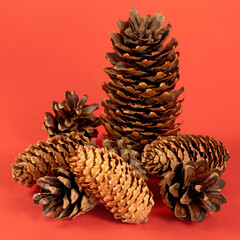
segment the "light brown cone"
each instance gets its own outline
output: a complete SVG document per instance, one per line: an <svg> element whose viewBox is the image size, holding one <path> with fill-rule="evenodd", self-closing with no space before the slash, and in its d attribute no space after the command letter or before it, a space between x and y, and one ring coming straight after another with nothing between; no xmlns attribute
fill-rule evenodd
<svg viewBox="0 0 240 240"><path fill-rule="evenodd" d="M144 180L148 180L147 173L147 171L142 167L141 156L139 152L135 150L134 151L134 146L126 138L123 138L119 139L111 141L111 139L103 139L103 147L105 147L109 150L111 150L115 151L118 155L122 157L122 159L126 161L129 165L130 164L133 169L133 170L137 171Z"/></svg>
<svg viewBox="0 0 240 240"><path fill-rule="evenodd" d="M201 158L205 159L209 165L209 169L218 169L221 173L225 171L226 165L230 158L228 151L219 140L215 140L213 137L197 135L188 134L186 135L173 136L165 137L160 137L154 141L150 144L146 145L142 154L142 158L143 168L145 168L149 174L156 175L160 175L174 168L176 164L177 164L187 158L194 162Z"/></svg>
<svg viewBox="0 0 240 240"><path fill-rule="evenodd" d="M93 137L97 137L98 133L96 127L100 125L100 119L92 114L98 107L97 103L90 105L85 104L89 96L84 95L79 99L75 92L65 91L65 100L59 103L53 100L52 106L55 116L48 112L45 113L45 121L42 129L47 131L49 137L53 137L53 136L72 132L73 131L79 132L90 138Z"/></svg>
<svg viewBox="0 0 240 240"><path fill-rule="evenodd" d="M163 179L160 183L160 193L165 204L172 209L175 215L179 219L184 220L189 218L193 221L198 222L205 220L208 210L210 213L214 213L220 211L220 205L226 204L226 199L221 193L222 188L224 187L225 183L220 177L221 173L219 170L210 168L208 161L199 157L198 156L196 162L191 161L187 158L180 162L175 165L173 169L164 174L163 175Z"/></svg>
<svg viewBox="0 0 240 240"><path fill-rule="evenodd" d="M138 224L147 221L147 216L151 209L154 203L153 200L153 195L148 188L145 182L131 167L131 166L113 151L109 151L105 148L100 149L84 145L86 146L80 146L76 155L69 159L72 172L76 175L76 181L87 190L94 194L97 197L102 199L105 206L109 211L113 213L116 219L120 219L124 222Z"/></svg>
<svg viewBox="0 0 240 240"><path fill-rule="evenodd" d="M51 176L42 177L37 180L37 184L41 189L41 193L34 194L33 198L33 202L38 205L42 206L43 216L49 216L53 214L51 218L61 220L68 218L74 218L91 210L98 204L98 200L93 194L86 192L84 188L78 185L75 181L75 177L69 169L56 168L58 169L52 169Z"/></svg>
<svg viewBox="0 0 240 240"><path fill-rule="evenodd" d="M46 141L39 141L34 145L30 145L25 151L21 152L15 160L15 162L11 165L12 169L12 175L15 181L20 183L21 185L26 184L30 187L41 177L43 177L50 173L51 169L59 167L64 169L68 167L66 159L75 152L79 145L89 144L93 144L95 143L88 138L79 133L71 132L73 133L62 135L57 135L51 138Z"/></svg>
<svg viewBox="0 0 240 240"><path fill-rule="evenodd" d="M175 49L178 45L177 41L173 38L166 42L171 32L171 24L161 27L166 18L159 13L157 13L153 16L146 15L143 19L134 8L129 11L129 17L128 21L117 20L120 33L114 32L110 34L114 52L105 54L113 66L104 69L110 78L108 82L103 82L103 89L107 94L110 100L103 100L102 102L106 115L101 114L101 120L108 134L105 138L117 139L122 138L126 138L140 150L148 143L152 142L160 135L175 135L179 130L179 123L174 123L180 112L182 100L178 99L179 95L183 92L183 88L178 90L174 90L176 84L179 79L179 75L178 58L179 54Z"/></svg>

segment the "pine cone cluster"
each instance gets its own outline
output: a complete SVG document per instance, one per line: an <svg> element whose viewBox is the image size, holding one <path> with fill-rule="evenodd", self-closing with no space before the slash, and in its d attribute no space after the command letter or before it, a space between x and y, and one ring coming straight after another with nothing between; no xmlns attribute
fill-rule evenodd
<svg viewBox="0 0 240 240"><path fill-rule="evenodd" d="M90 192L94 194L97 197L102 199L105 206L109 211L113 213L116 219L120 219L124 222L138 224L147 221L147 216L151 209L154 203L152 194L148 188L146 183L140 176L139 174L132 170L131 166L125 162L122 158L113 151L109 151L105 148L101 148L101 149L90 146L80 146L76 156L74 156L69 160L71 169L77 178L77 182Z"/></svg>
<svg viewBox="0 0 240 240"><path fill-rule="evenodd" d="M221 191L225 184L221 177L230 158L228 151L219 140L207 136L187 134L180 134L179 124L176 120L181 112L181 104L183 100L179 98L184 88L176 90L175 86L179 79L179 54L175 49L179 43L173 38L167 40L171 32L171 25L162 26L166 18L157 12L154 16L147 15L143 19L135 9L131 9L127 21L117 20L120 31L110 33L114 52L105 54L112 66L104 69L110 78L108 82L104 82L102 87L110 99L102 100L103 112L98 119L93 113L98 107L97 103L86 105L88 96L84 95L79 99L75 92L65 91L65 101L52 103L53 114L46 112L43 130L47 130L48 140L31 145L17 157L12 165L12 175L15 181L30 187L36 183L41 188L41 192L34 195L33 199L34 203L42 206L43 214L60 220L68 218L72 218L91 210L95 207L99 198L116 219L120 219L124 222L137 224L147 221L147 217L154 203L152 194L145 181L148 177L153 175L161 177L160 186L160 194L165 204L172 209L178 219L184 220L189 218L193 221L203 221L206 217L208 212L213 213L219 211L221 205L225 204L226 200ZM99 134L96 128L101 124L105 127L107 134L103 134L103 148L98 147L94 139Z"/></svg>
<svg viewBox="0 0 240 240"><path fill-rule="evenodd" d="M183 88L176 90L173 90L179 78L178 68L178 59L179 53L175 51L178 42L173 38L166 44L165 43L171 31L171 25L169 24L165 27L161 27L166 18L159 13L157 13L152 17L148 15L142 19L135 9L131 9L129 18L127 22L120 20L117 21L120 31L120 33L115 32L111 33L111 37L114 53L107 53L106 56L113 66L105 68L105 72L109 75L110 79L108 83L103 82L103 89L111 100L103 100L102 102L106 115L101 114L101 120L108 134L105 138L109 138L113 141L123 137L134 144L137 150L141 150L145 144L149 143L154 140L160 135L174 135L179 129L179 124L174 122L179 113L182 100L178 100L179 95L183 92Z"/></svg>
<svg viewBox="0 0 240 240"><path fill-rule="evenodd" d="M45 121L42 129L45 130L46 128L49 137L53 137L53 136L72 132L73 131L79 132L90 138L93 137L97 137L98 132L95 128L100 125L100 119L92 114L98 107L97 103L90 105L85 104L88 98L88 95L83 95L80 100L74 91L73 92L65 91L65 100L59 103L53 100L52 106L55 116L54 116L49 112L45 112L45 117L46 121Z"/></svg>
<svg viewBox="0 0 240 240"><path fill-rule="evenodd" d="M33 198L33 202L38 205L42 206L43 216L50 216L53 212L52 218L55 219L62 220L66 218L74 218L81 214L82 214L91 210L97 205L98 199L94 195L90 193L85 191L83 187L77 185L75 181L75 176L72 172L67 169L57 168L59 169L52 169L51 176L46 176L42 177L37 180L37 184L41 189L41 193L34 194Z"/></svg>

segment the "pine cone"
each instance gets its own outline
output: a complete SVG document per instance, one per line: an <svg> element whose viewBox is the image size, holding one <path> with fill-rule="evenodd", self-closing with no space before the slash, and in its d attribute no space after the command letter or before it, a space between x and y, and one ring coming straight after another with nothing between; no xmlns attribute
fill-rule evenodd
<svg viewBox="0 0 240 240"><path fill-rule="evenodd" d="M174 168L176 164L177 164L187 158L195 162L197 159L201 158L205 159L208 163L210 169L218 169L221 173L225 171L226 165L230 158L228 151L219 140L214 140L212 137L206 136L188 134L186 135L173 136L165 137L160 137L154 141L150 144L146 145L142 154L142 158L143 168L145 168L149 174L156 175L160 175Z"/></svg>
<svg viewBox="0 0 240 240"><path fill-rule="evenodd" d="M120 138L122 139L117 139L116 141L112 141L109 139L103 139L103 147L105 147L109 150L113 150L114 151L124 160L129 164L130 164L133 169L133 170L137 171L144 180L148 180L147 173L147 171L142 167L141 156L139 152L134 150L134 146L126 139L124 138Z"/></svg>
<svg viewBox="0 0 240 240"><path fill-rule="evenodd" d="M88 96L84 94L80 100L74 91L73 92L65 91L65 100L60 103L53 101L52 106L55 116L48 112L45 113L45 117L46 121L45 121L42 129L44 130L46 129L49 137L52 137L56 135L68 133L74 131L82 133L89 138L93 137L97 137L98 132L95 128L100 125L100 119L96 117L91 113L98 109L98 104L86 105L85 104L87 100Z"/></svg>
<svg viewBox="0 0 240 240"><path fill-rule="evenodd" d="M66 160L67 157L74 153L79 145L89 144L92 145L95 143L88 138L79 133L71 132L73 133L62 135L57 135L54 137L50 138L46 141L39 141L34 145L30 145L25 151L20 153L13 164L11 165L12 169L12 175L16 182L19 182L21 185L26 184L30 187L35 184L36 180L49 174L51 169L59 167L65 169L68 167Z"/></svg>
<svg viewBox="0 0 240 240"><path fill-rule="evenodd" d="M76 181L88 191L92 193L97 197L102 199L105 206L109 211L113 213L115 218L127 223L134 223L136 224L147 221L147 216L154 204L152 196L153 196L144 180L136 172L132 170L131 166L127 163L113 151L109 151L105 148L100 149L84 145L86 146L80 146L76 155L69 159L72 172L76 175Z"/></svg>
<svg viewBox="0 0 240 240"><path fill-rule="evenodd" d="M144 145L153 141L160 135L175 135L179 130L179 123L175 123L175 120L179 114L182 100L178 100L179 95L183 92L183 88L177 90L173 90L179 78L179 74L178 59L179 53L174 50L178 43L173 37L167 44L164 44L171 31L171 25L169 24L165 27L161 27L166 18L159 13L157 13L152 17L148 15L142 19L135 9L131 9L129 18L127 22L118 19L117 23L120 29L120 33L112 32L111 37L114 53L107 53L106 57L112 63L113 67L105 68L105 72L109 75L110 79L108 83L104 82L103 89L111 100L103 100L102 104L105 110L106 116L102 114L100 118L108 134L108 138L116 139L126 137L132 144L136 144L141 151Z"/></svg>
<svg viewBox="0 0 240 240"><path fill-rule="evenodd" d="M38 205L42 205L43 215L48 216L53 213L52 218L55 219L62 220L68 218L74 218L81 214L82 214L91 210L97 205L98 199L92 194L85 191L82 187L77 185L75 181L75 176L71 173L69 169L63 169L60 168L52 170L52 175L39 178L37 181L37 185L41 188L41 193L34 194L33 198L33 202Z"/></svg>
<svg viewBox="0 0 240 240"><path fill-rule="evenodd" d="M221 196L221 189L224 187L225 183L220 177L220 172L216 169L211 169L207 160L199 158L196 162L191 161L186 159L176 165L173 169L168 172L164 174L164 178L160 183L160 193L162 197L164 203L173 210L176 217L182 220L186 219L190 216L192 221L198 222L204 220L206 216L208 210L211 214L220 210L220 205L226 204L226 200L222 194Z"/></svg>

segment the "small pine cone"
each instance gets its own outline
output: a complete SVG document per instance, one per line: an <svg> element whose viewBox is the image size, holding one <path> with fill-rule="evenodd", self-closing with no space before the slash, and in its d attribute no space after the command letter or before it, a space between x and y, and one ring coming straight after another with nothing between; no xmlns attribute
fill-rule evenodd
<svg viewBox="0 0 240 240"><path fill-rule="evenodd" d="M174 91L175 86L179 79L179 71L178 60L179 54L175 49L179 43L173 38L167 43L166 42L171 32L171 25L169 24L164 27L162 25L166 18L157 12L153 17L147 15L143 19L135 9L131 9L129 13L129 17L128 21L117 20L120 33L114 32L110 34L114 52L105 54L113 66L104 69L110 78L109 82L103 82L103 89L107 94L110 100L103 100L102 102L106 115L101 114L101 120L110 138L115 139L126 137L133 144L137 144L140 151L148 143L152 142L160 135L175 135L179 130L179 123L174 123L180 112L182 100L178 99L179 95L183 92L183 88Z"/></svg>
<svg viewBox="0 0 240 240"><path fill-rule="evenodd" d="M133 169L133 170L137 171L144 180L148 180L147 173L147 171L142 167L141 156L139 152L134 150L134 146L125 138L118 139L115 141L111 141L111 139L107 138L105 139L103 139L103 147L105 147L109 150L113 150L124 160L129 164L130 164Z"/></svg>
<svg viewBox="0 0 240 240"><path fill-rule="evenodd" d="M37 180L37 184L41 189L41 193L34 194L33 198L33 202L38 205L42 206L43 216L50 216L53 212L52 218L55 219L62 220L68 218L74 218L91 210L97 205L98 199L92 194L85 191L83 187L77 185L75 181L75 177L69 169L56 168L58 169L52 169L52 174L49 176L42 177Z"/></svg>
<svg viewBox="0 0 240 240"><path fill-rule="evenodd" d="M52 106L55 116L48 112L45 113L45 121L42 129L44 130L46 129L49 137L52 137L56 135L68 133L74 131L82 133L89 138L93 137L97 137L98 132L95 128L100 125L100 119L96 117L92 114L98 107L97 103L90 105L85 105L88 97L87 95L83 95L80 100L74 91L73 92L65 91L65 100L60 103L53 101Z"/></svg>
<svg viewBox="0 0 240 240"><path fill-rule="evenodd" d="M146 145L142 154L142 158L143 168L145 168L149 174L156 175L160 175L172 169L177 164L187 158L195 162L197 159L202 158L208 162L210 169L218 169L221 173L225 171L226 165L230 158L228 151L219 140L214 140L212 137L206 136L188 134L186 135L171 136L165 137L160 137L154 141L150 144Z"/></svg>
<svg viewBox="0 0 240 240"><path fill-rule="evenodd" d="M62 135L57 135L51 138L46 141L39 141L34 145L30 145L25 151L20 153L13 164L11 165L12 169L12 175L15 181L20 183L21 185L26 184L30 187L34 184L38 178L46 176L50 173L51 169L55 168L60 167L64 169L68 167L66 160L66 158L73 154L76 150L79 145L89 144L94 146L94 142L89 140L90 139L79 133L71 132L73 133Z"/></svg>
<svg viewBox="0 0 240 240"><path fill-rule="evenodd" d="M176 217L182 220L186 219L190 216L192 221L198 222L204 220L207 215L208 210L211 214L220 210L220 205L226 204L226 200L222 194L221 196L221 189L224 187L225 183L220 177L220 172L216 169L211 169L207 160L199 158L196 162L191 161L186 158L181 162L176 164L173 169L163 175L163 179L160 183L160 193L162 197L164 203L173 210Z"/></svg>
<svg viewBox="0 0 240 240"><path fill-rule="evenodd" d="M88 191L92 193L97 197L102 199L105 206L109 211L113 213L116 219L120 219L124 222L138 224L147 221L147 216L151 209L154 203L153 199L153 195L148 188L146 183L140 176L139 174L132 170L131 166L113 151L109 151L105 148L100 149L84 145L86 146L80 146L76 155L69 159L72 172L76 175L76 181Z"/></svg>

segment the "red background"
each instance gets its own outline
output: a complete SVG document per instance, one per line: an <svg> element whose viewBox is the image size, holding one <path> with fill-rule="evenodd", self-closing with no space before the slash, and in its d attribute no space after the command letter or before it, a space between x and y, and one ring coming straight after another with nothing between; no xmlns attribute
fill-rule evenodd
<svg viewBox="0 0 240 240"><path fill-rule="evenodd" d="M0 225L1 239L153 239L240 239L239 200L240 196L239 171L240 166L238 153L240 133L239 120L240 112L239 83L239 50L240 4L238 0L181 0L147 0L96 1L66 0L4 0L0 0L0 78L1 84L0 105L1 117L0 121L1 131L0 204ZM38 140L47 138L46 133L41 131L45 111L51 111L50 105L53 100L63 101L65 90L75 90L79 96L87 93L89 97L88 103L98 102L106 96L101 87L102 82L108 80L108 76L104 73L103 68L111 65L105 58L105 51L111 51L109 31L118 31L116 19L127 20L130 7L136 7L142 16L153 14L158 11L167 16L167 21L173 25L172 35L179 40L180 62L181 85L185 86L183 112L179 120L183 120L182 133L207 134L219 139L227 146L232 157L223 178L227 182L223 192L228 201L218 214L209 215L203 223L182 222L176 219L171 211L159 200L157 184L152 182L149 187L155 192L155 205L150 213L148 222L140 225L128 225L116 220L100 205L92 211L73 220L57 221L42 216L41 208L32 203L32 195L36 190L15 184L11 176L10 165L19 152Z"/></svg>

